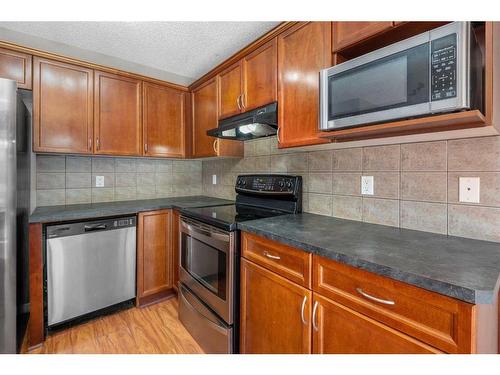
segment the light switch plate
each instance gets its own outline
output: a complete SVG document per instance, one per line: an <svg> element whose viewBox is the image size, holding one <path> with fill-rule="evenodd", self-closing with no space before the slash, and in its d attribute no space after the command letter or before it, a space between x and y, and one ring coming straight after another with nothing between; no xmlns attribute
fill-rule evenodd
<svg viewBox="0 0 500 375"><path fill-rule="evenodd" d="M459 201L469 203L480 203L480 177L459 177Z"/></svg>
<svg viewBox="0 0 500 375"><path fill-rule="evenodd" d="M215 185L217 184L217 176L218 175L214 174L212 176L212 184Z"/></svg>
<svg viewBox="0 0 500 375"><path fill-rule="evenodd" d="M361 179L361 194L366 195L373 195L374 193L374 177L372 176L362 176Z"/></svg>
<svg viewBox="0 0 500 375"><path fill-rule="evenodd" d="M104 187L104 176L96 176L95 183L95 187Z"/></svg>

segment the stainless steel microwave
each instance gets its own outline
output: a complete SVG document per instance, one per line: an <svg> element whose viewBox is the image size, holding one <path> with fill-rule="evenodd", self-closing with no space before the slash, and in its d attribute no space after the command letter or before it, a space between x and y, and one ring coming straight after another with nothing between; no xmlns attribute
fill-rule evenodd
<svg viewBox="0 0 500 375"><path fill-rule="evenodd" d="M475 86L476 92L482 80L477 76L482 74L480 69L471 79L471 67L477 65L476 58L471 63L471 49L480 50L471 36L471 22L453 22L326 69L320 71L320 130L333 130L420 116L436 113L451 112L471 108L472 98L471 87Z"/></svg>

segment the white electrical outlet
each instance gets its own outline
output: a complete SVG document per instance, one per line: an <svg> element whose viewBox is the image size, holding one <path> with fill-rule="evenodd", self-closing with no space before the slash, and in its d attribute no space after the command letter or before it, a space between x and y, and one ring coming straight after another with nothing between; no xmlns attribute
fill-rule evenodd
<svg viewBox="0 0 500 375"><path fill-rule="evenodd" d="M374 193L374 177L372 176L362 176L361 179L361 194L366 195L373 195Z"/></svg>
<svg viewBox="0 0 500 375"><path fill-rule="evenodd" d="M459 202L477 203L481 202L480 201L480 177L459 177Z"/></svg>
<svg viewBox="0 0 500 375"><path fill-rule="evenodd" d="M214 174L212 176L212 184L215 185L217 184L217 176L218 175Z"/></svg>
<svg viewBox="0 0 500 375"><path fill-rule="evenodd" d="M104 176L96 176L95 181L95 187L104 187Z"/></svg>

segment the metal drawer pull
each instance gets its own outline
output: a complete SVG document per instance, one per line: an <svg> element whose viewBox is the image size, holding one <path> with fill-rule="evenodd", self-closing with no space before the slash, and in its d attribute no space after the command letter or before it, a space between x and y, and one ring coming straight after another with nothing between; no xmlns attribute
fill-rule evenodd
<svg viewBox="0 0 500 375"><path fill-rule="evenodd" d="M263 255L271 259L279 260L281 259L280 256L278 256L270 254L266 251L265 252L264 250Z"/></svg>
<svg viewBox="0 0 500 375"><path fill-rule="evenodd" d="M359 294L368 299L376 302L388 305L395 305L395 302L391 300L386 300L375 297L370 295L366 293L360 288L356 288L356 290Z"/></svg>
<svg viewBox="0 0 500 375"><path fill-rule="evenodd" d="M317 300L314 304L313 309L312 317L312 321L313 327L315 331L319 331L319 328L317 324L316 323L316 315L317 309L319 304Z"/></svg>
<svg viewBox="0 0 500 375"><path fill-rule="evenodd" d="M306 320L305 319L304 313L305 305L307 300L307 296L304 296L304 297L301 308L301 319L303 324L306 325L308 324Z"/></svg>

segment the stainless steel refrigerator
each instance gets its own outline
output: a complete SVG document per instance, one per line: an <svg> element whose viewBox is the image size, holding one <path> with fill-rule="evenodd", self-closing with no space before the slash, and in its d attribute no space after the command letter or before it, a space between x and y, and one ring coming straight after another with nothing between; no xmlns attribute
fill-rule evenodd
<svg viewBox="0 0 500 375"><path fill-rule="evenodd" d="M15 81L0 79L0 353L16 353L19 349L22 337L26 328L28 299L28 219L30 212L30 161L31 157L30 136L30 113L26 107L24 98L31 93L18 90Z"/></svg>

